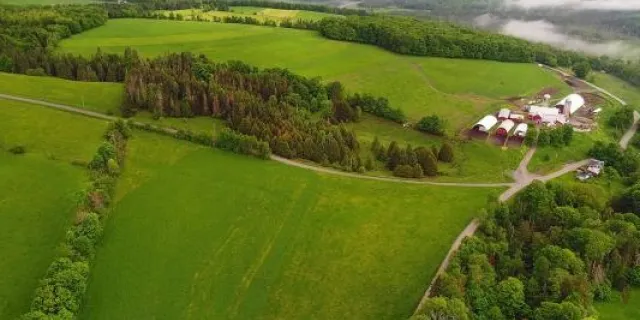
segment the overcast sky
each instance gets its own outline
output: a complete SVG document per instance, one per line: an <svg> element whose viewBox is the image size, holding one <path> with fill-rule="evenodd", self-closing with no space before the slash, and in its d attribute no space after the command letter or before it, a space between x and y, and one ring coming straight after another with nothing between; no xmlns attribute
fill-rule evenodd
<svg viewBox="0 0 640 320"><path fill-rule="evenodd" d="M569 6L578 9L590 9L613 10L640 10L640 0L505 0L506 3L510 5L514 5L527 8L544 7Z"/></svg>

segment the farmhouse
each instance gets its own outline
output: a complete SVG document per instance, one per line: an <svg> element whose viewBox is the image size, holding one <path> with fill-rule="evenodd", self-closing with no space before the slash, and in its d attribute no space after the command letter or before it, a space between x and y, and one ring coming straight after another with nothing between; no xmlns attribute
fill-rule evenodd
<svg viewBox="0 0 640 320"><path fill-rule="evenodd" d="M491 115L487 115L478 122L473 126L473 129L482 132L487 132L497 124L498 120L497 118Z"/></svg>
<svg viewBox="0 0 640 320"><path fill-rule="evenodd" d="M503 121L496 131L496 135L503 136L508 136L510 131L514 128L515 124L512 120L507 120Z"/></svg>
<svg viewBox="0 0 640 320"><path fill-rule="evenodd" d="M554 107L558 108L559 112L567 116L573 115L574 113L585 105L585 100L581 95L577 94L571 94L557 103Z"/></svg>
<svg viewBox="0 0 640 320"><path fill-rule="evenodd" d="M525 123L520 123L516 128L514 132L514 135L520 137L525 137L527 133L528 129L528 125Z"/></svg>

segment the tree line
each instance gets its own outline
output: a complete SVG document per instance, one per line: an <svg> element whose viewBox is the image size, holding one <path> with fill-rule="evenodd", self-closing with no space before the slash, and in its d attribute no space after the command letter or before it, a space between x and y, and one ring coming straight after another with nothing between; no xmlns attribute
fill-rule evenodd
<svg viewBox="0 0 640 320"><path fill-rule="evenodd" d="M87 287L91 262L94 258L96 247L101 239L106 211L110 204L121 169L124 164L127 141L131 134L130 129L124 121L117 121L110 124L104 136L104 140L87 166L90 171L91 184L88 190L84 191L77 208L77 222L67 231L61 255L51 264L36 290L28 313L24 314L20 319L27 320L62 319L75 319L80 308Z"/></svg>
<svg viewBox="0 0 640 320"><path fill-rule="evenodd" d="M507 204L493 205L475 237L466 240L452 261L447 272L440 277L434 287L434 294L413 319L430 319L433 314L460 319L532 319L536 320L559 319L578 320L595 315L594 301L610 301L613 290L619 290L626 302L631 287L640 287L640 218L636 214L616 210L608 205L606 197L600 190L589 185L535 182L517 195L515 199Z"/></svg>
<svg viewBox="0 0 640 320"><path fill-rule="evenodd" d="M235 6L243 6L269 8L288 10L301 10L328 13L340 15L367 15L368 11L361 9L355 9L334 7L321 5L297 2L283 2L259 0L233 0L229 1L209 0L183 0L179 1L171 0L130 0L125 4L109 4L110 6L131 7L136 6L146 11L159 10L180 10L194 8L206 10L229 11L229 8Z"/></svg>

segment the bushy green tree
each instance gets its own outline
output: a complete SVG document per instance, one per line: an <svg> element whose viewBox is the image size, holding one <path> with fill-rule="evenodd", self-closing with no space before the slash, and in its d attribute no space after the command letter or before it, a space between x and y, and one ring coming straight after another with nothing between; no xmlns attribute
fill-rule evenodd
<svg viewBox="0 0 640 320"><path fill-rule="evenodd" d="M587 61L583 61L574 65L572 69L577 77L581 79L586 79L589 74L592 70L591 66Z"/></svg>
<svg viewBox="0 0 640 320"><path fill-rule="evenodd" d="M416 125L417 129L426 133L432 134L434 135L441 136L445 135L445 130L446 122L437 115L431 115L422 118Z"/></svg>
<svg viewBox="0 0 640 320"><path fill-rule="evenodd" d="M442 161L443 162L449 163L453 162L454 158L454 153L452 145L448 142L444 142L441 147L438 153L438 160Z"/></svg>

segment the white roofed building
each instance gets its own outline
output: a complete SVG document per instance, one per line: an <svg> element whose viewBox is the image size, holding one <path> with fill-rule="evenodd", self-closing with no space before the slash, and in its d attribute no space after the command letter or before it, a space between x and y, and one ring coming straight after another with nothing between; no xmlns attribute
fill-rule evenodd
<svg viewBox="0 0 640 320"><path fill-rule="evenodd" d="M564 114L567 116L574 114L574 113L585 105L585 100L581 95L577 94L571 94L558 102L555 106L557 108Z"/></svg>
<svg viewBox="0 0 640 320"><path fill-rule="evenodd" d="M497 124L498 120L495 116L489 115L487 115L478 122L473 126L473 129L482 132L487 132Z"/></svg>
<svg viewBox="0 0 640 320"><path fill-rule="evenodd" d="M515 123L511 120L506 120L502 122L496 131L496 135L504 136L508 136L510 131L515 127Z"/></svg>
<svg viewBox="0 0 640 320"><path fill-rule="evenodd" d="M514 135L520 137L524 137L527 135L528 129L528 125L525 123L521 123L515 128Z"/></svg>

